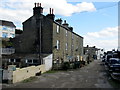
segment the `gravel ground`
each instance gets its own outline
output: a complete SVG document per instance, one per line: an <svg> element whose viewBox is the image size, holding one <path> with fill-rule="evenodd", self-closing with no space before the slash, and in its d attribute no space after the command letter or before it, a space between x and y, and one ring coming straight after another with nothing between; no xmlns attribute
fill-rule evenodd
<svg viewBox="0 0 120 90"><path fill-rule="evenodd" d="M89 64L88 65L76 70L62 71L54 73L47 73L40 75L42 76L37 76L37 80L31 81L33 82L21 83L11 84L3 85L3 87L8 88L112 88L112 87L109 83L107 79L107 74L103 65L102 66L102 62L100 60L96 60L94 61Z"/></svg>

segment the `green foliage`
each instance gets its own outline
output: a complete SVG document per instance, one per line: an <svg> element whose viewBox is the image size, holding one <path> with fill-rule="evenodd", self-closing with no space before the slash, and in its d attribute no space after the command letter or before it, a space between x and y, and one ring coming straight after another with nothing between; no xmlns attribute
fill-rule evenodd
<svg viewBox="0 0 120 90"><path fill-rule="evenodd" d="M80 68L80 61L75 61L73 67L75 69Z"/></svg>
<svg viewBox="0 0 120 90"><path fill-rule="evenodd" d="M62 66L63 71L64 70L66 70L70 69L70 63L68 62L64 62Z"/></svg>
<svg viewBox="0 0 120 90"><path fill-rule="evenodd" d="M13 46L13 43L9 41L2 40L2 46L5 47L9 46Z"/></svg>

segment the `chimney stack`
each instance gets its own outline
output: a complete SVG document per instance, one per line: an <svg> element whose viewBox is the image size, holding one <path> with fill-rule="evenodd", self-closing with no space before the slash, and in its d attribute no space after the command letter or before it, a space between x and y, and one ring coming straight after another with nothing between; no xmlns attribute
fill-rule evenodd
<svg viewBox="0 0 120 90"><path fill-rule="evenodd" d="M96 48L94 45L93 48Z"/></svg>
<svg viewBox="0 0 120 90"><path fill-rule="evenodd" d="M59 19L54 20L60 24L62 24L62 19L61 18Z"/></svg>
<svg viewBox="0 0 120 90"><path fill-rule="evenodd" d="M65 22L67 21L65 19L64 21L63 26L67 28L68 28L69 24Z"/></svg>
<svg viewBox="0 0 120 90"><path fill-rule="evenodd" d="M54 20L55 16L53 13L53 9L50 8L50 13L45 16L52 20Z"/></svg>
<svg viewBox="0 0 120 90"><path fill-rule="evenodd" d="M69 27L69 29L72 33L73 31L73 27Z"/></svg>
<svg viewBox="0 0 120 90"><path fill-rule="evenodd" d="M41 3L35 3L35 7L33 9L33 15L39 15L43 13L43 8L41 7Z"/></svg>
<svg viewBox="0 0 120 90"><path fill-rule="evenodd" d="M90 45L87 45L87 49L89 46Z"/></svg>

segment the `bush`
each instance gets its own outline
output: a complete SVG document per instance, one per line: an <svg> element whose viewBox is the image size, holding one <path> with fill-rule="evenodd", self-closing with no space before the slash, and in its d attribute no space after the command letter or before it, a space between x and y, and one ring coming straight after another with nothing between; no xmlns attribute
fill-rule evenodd
<svg viewBox="0 0 120 90"><path fill-rule="evenodd" d="M64 70L66 70L70 69L70 63L68 62L64 62L62 66L63 71Z"/></svg>
<svg viewBox="0 0 120 90"><path fill-rule="evenodd" d="M76 68L80 68L80 61L75 61L74 64L73 68L76 69Z"/></svg>

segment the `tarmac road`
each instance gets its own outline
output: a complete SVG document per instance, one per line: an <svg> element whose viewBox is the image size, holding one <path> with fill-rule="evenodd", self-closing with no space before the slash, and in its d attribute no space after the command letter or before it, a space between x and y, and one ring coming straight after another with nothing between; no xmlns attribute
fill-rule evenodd
<svg viewBox="0 0 120 90"><path fill-rule="evenodd" d="M4 86L3 84L3 87L12 88L112 88L112 86L108 83L107 79L107 74L104 67L101 63L103 63L99 60L96 60L94 61L89 64L88 65L76 70L62 71L54 73L47 73L40 75L42 76L36 76L39 78L36 80L31 82L25 83L18 83L10 85L6 85Z"/></svg>

